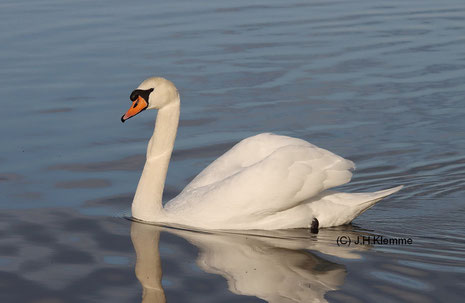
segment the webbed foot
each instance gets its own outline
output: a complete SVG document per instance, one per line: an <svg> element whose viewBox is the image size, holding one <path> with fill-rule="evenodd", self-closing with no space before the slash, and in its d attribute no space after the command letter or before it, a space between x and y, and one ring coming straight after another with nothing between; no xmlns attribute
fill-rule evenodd
<svg viewBox="0 0 465 303"><path fill-rule="evenodd" d="M312 221L310 228L310 232L313 233L317 234L319 229L319 222L317 218L314 218Z"/></svg>

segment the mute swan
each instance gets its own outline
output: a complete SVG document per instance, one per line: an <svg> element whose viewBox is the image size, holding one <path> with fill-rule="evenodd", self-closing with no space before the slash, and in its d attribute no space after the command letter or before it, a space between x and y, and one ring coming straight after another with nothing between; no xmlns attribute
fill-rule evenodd
<svg viewBox="0 0 465 303"><path fill-rule="evenodd" d="M180 98L177 90L173 83L161 77L153 77L145 80L129 95L133 105L121 118L122 123L146 109L158 109L154 132L148 144L146 162L132 204L132 216L137 220L167 224L174 223L202 229L274 229L307 228L317 232L319 228L346 224L383 198L400 190L402 186L371 193L343 193L330 191L326 189L344 184L350 181L352 175L350 171L355 166L352 162L300 139L268 133L264 133L244 139L208 166L186 186L182 192L163 207L162 196L165 180L178 126L180 110Z"/></svg>

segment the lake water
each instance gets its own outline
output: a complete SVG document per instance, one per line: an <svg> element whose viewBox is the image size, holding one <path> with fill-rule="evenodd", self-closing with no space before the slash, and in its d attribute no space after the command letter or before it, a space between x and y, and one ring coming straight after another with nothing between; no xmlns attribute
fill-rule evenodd
<svg viewBox="0 0 465 303"><path fill-rule="evenodd" d="M464 0L428 1L202 1L113 1L3 0L0 4L0 88L1 92L0 217L0 302L140 302L233 302L462 302L465 285L465 37L465 4ZM405 188L358 217L352 225L323 230L317 235L301 230L246 234L204 233L144 225L126 220L144 161L146 144L152 132L155 112L145 112L123 125L119 119L129 106L129 94L143 79L156 74L172 80L180 90L182 105L180 126L166 185L165 200L174 197L200 170L242 138L261 132L272 132L302 138L356 162L357 168L352 182L341 188L346 191L372 191L404 184ZM378 236L413 239L411 245L337 245L338 237Z"/></svg>

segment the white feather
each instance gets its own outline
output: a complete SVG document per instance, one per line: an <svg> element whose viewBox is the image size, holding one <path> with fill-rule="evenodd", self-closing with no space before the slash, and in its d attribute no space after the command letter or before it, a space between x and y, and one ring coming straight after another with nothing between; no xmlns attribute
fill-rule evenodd
<svg viewBox="0 0 465 303"><path fill-rule="evenodd" d="M329 192L327 189L344 184L350 181L352 175L351 170L356 168L352 162L300 139L268 133L261 134L244 139L212 163L190 182L179 195L162 207L161 196L177 129L180 103L178 95L173 83L161 78L150 78L141 84L140 89L156 88L149 97L149 108L159 108L156 126L147 151L147 161L132 205L133 216L144 221L179 224L208 229L275 229L309 227L314 218L318 219L320 228L349 223L357 216L384 197L398 191L401 187L373 193L354 194Z"/></svg>

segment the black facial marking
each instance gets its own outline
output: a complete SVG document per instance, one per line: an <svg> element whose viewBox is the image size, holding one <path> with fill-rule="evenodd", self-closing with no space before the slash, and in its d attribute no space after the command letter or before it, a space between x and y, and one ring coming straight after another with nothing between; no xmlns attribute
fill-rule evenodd
<svg viewBox="0 0 465 303"><path fill-rule="evenodd" d="M142 97L148 104L148 101L150 93L155 89L153 88L146 90L137 89L132 92L130 96L130 100L133 101L135 101L138 97L138 96Z"/></svg>

